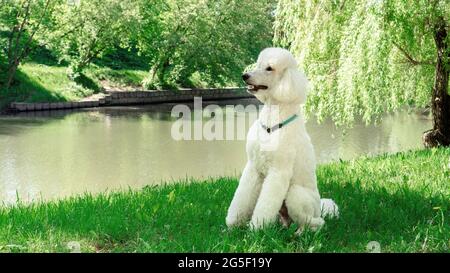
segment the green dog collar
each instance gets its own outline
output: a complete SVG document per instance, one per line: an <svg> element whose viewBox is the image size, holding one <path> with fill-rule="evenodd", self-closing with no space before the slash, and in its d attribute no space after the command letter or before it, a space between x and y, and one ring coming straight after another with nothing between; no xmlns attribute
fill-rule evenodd
<svg viewBox="0 0 450 273"><path fill-rule="evenodd" d="M285 126L297 118L299 116L296 114L294 114L287 119L280 123L276 125L271 127L267 127L267 126L261 123L262 128L270 134L271 133Z"/></svg>

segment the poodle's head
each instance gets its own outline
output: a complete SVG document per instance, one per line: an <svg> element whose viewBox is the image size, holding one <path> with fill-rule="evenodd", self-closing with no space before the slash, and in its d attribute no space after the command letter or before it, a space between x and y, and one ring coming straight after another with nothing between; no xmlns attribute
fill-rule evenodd
<svg viewBox="0 0 450 273"><path fill-rule="evenodd" d="M297 63L294 57L288 50L280 48L265 48L260 54L257 61L255 69L242 75L242 77L248 86L248 91L262 102L289 103L296 103L298 104L305 103L309 84L304 74L297 69Z"/></svg>

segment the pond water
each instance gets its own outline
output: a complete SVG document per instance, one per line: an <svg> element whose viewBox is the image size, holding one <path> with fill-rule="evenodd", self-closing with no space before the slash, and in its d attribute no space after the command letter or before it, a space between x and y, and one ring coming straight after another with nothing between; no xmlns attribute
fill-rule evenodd
<svg viewBox="0 0 450 273"><path fill-rule="evenodd" d="M68 112L59 111L26 113L0 116L0 202L9 203L15 202L18 196L23 201L52 199L85 192L103 192L109 190L132 188L140 188L146 185L166 183L184 179L189 177L200 178L239 175L246 162L245 140L186 140L176 141L171 136L171 129L176 118L171 117L170 111L173 105L169 104L156 105L101 108ZM431 121L416 112L404 112L386 115L378 126L366 126L360 121L344 135L329 120L319 125L312 119L307 122L307 129L312 139L319 162L322 163L338 159L350 159L362 155L401 151L421 147L421 133L431 127ZM233 113L236 121L249 120L248 113L238 111ZM220 103L251 105L256 101L250 100Z"/></svg>

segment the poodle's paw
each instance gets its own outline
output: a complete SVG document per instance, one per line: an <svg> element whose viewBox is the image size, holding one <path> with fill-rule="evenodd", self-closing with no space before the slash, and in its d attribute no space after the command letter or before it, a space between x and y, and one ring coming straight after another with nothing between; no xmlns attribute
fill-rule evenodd
<svg viewBox="0 0 450 273"><path fill-rule="evenodd" d="M262 225L259 225L255 223L251 222L248 224L248 228L252 231L256 231L262 228Z"/></svg>
<svg viewBox="0 0 450 273"><path fill-rule="evenodd" d="M307 228L314 232L318 232L322 227L325 223L325 222L322 218L318 217L316 218L312 218L308 224L300 226L295 233L298 236L300 236L306 228Z"/></svg>
<svg viewBox="0 0 450 273"><path fill-rule="evenodd" d="M339 212L337 204L331 199L321 199L321 216L324 217L328 216L328 217L332 218L337 217L335 218L339 218Z"/></svg>
<svg viewBox="0 0 450 273"><path fill-rule="evenodd" d="M249 228L254 231L259 230L263 228L264 224L262 220L258 220L257 218L253 218L249 224Z"/></svg>
<svg viewBox="0 0 450 273"><path fill-rule="evenodd" d="M228 213L225 220L227 226L230 228L238 226L243 226L249 219L249 217L245 215L242 214Z"/></svg>
<svg viewBox="0 0 450 273"><path fill-rule="evenodd" d="M314 232L316 232L320 230L325 223L325 222L322 218L318 217L319 218L313 218L310 223L309 226L310 229Z"/></svg>
<svg viewBox="0 0 450 273"><path fill-rule="evenodd" d="M225 220L226 222L227 227L231 228L239 225L239 221L238 217L234 216L235 217L231 216L227 216Z"/></svg>

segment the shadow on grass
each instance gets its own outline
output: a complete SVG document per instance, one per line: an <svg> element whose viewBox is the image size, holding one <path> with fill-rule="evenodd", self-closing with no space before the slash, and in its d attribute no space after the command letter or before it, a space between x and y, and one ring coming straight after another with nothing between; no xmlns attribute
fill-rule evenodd
<svg viewBox="0 0 450 273"><path fill-rule="evenodd" d="M138 55L138 49L134 48L128 49L117 47L105 55L100 59L95 59L94 64L101 66L110 68L114 70L122 70L126 69L135 70L150 70L148 58L143 57Z"/></svg>
<svg viewBox="0 0 450 273"><path fill-rule="evenodd" d="M11 87L7 90L3 88L0 91L0 109L2 109L12 102L46 102L65 101L66 99L61 95L50 91L24 73L19 69L16 73L15 81L13 83Z"/></svg>
<svg viewBox="0 0 450 273"><path fill-rule="evenodd" d="M284 229L276 225L254 233L245 228L227 229L224 221L227 209L237 183L236 179L222 179L217 182L205 184L175 185L162 188L148 188L140 192L122 193L93 197L89 195L79 198L74 198L55 204L29 207L15 208L6 213L0 211L0 231L8 227L13 230L21 229L23 234L34 234L43 240L50 238L55 231L67 238L74 237L93 242L112 251L125 251L188 252L192 251L209 252L306 252L312 249L316 252L364 251L368 242L374 240L380 243L383 251L420 251L424 241L434 251L444 250L449 228L444 226L444 219L439 216L444 212L448 212L449 206L443 196L431 195L404 187L400 187L394 191L389 191L380 185L365 189L358 181L351 184L342 184L334 183L322 185L323 191L328 196L332 196L340 207L341 215L339 219L328 219L327 223L319 233L307 232L300 237L294 235L295 228Z"/></svg>
<svg viewBox="0 0 450 273"><path fill-rule="evenodd" d="M332 196L339 205L340 213L340 219L330 219L324 231L329 245L325 247L324 251L331 251L343 248L352 251L362 250L369 241L378 241L385 251L398 251L412 249L420 251L421 244L426 243L443 248L446 243L445 239L444 222L443 214L448 214L450 208L445 196L440 194L431 194L428 188L416 189L411 189L407 184L395 185L395 189L389 189L381 185L361 186L360 180L353 183L340 184L335 183L324 186L323 196ZM447 225L447 233L450 231ZM362 248L354 248L358 245Z"/></svg>
<svg viewBox="0 0 450 273"><path fill-rule="evenodd" d="M93 80L82 73L81 73L76 77L74 78L74 82L83 87L84 88L89 89L94 91L94 93L97 93L101 91L101 87Z"/></svg>
<svg viewBox="0 0 450 273"><path fill-rule="evenodd" d="M45 65L50 66L55 66L63 67L68 65L68 63L64 61L58 61L57 57L48 49L43 46L41 46L37 45L31 52L29 56L25 59L25 62L27 62Z"/></svg>

